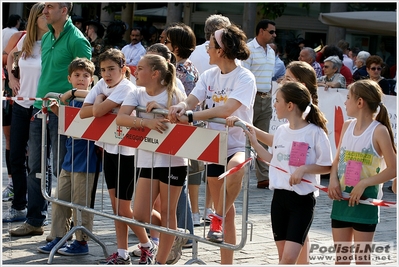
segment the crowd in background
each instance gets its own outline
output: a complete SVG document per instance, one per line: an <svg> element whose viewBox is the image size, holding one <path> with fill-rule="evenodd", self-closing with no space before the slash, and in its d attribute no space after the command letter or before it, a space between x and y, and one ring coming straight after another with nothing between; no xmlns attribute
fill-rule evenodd
<svg viewBox="0 0 399 267"><path fill-rule="evenodd" d="M77 97L85 97L80 117L100 117L111 111L119 109L117 125L135 128L147 128L163 133L165 129L166 118L137 115L134 111L137 106L169 109L168 121L196 124L214 117L225 118L231 124L240 119L250 127L246 133L236 127L229 130L227 169L231 169L244 161L245 134L249 136L254 147L270 161L276 159L265 150L275 142L285 143L289 139L277 135L292 136L292 142L308 142L307 137L313 135L323 141L325 153L329 150L324 117L318 108L317 87L348 89L348 95L354 98L361 96L366 101L356 110L352 101L353 108L347 113L375 127L368 134L373 135L379 124L365 116L378 108L387 111L381 102L381 94L396 95L396 56L386 51L383 42L375 55L354 47L344 40L323 46L318 52L302 38L287 43L282 54L277 43L278 30L275 21L263 19L256 25L256 37L248 41L244 32L222 15L211 15L205 22L205 40L199 41L191 28L183 23L173 23L161 30L154 27L131 27L121 20L112 21L106 26L96 20L86 20L78 15L69 16L72 5L65 3L37 3L32 7L27 26L19 15L11 15L3 32L3 96L43 97L56 85L61 101L67 103ZM176 174L171 196L163 195L169 178L167 168L169 161L164 157L156 158L155 174L160 177L156 184L150 185L147 179L152 177L151 155L140 154L138 166L134 166L134 150L120 152L119 147L96 143L104 152L105 162L103 166L114 214L149 222L148 209L153 208L152 218L157 224L175 229L186 228L192 235L194 226L200 225L200 220L211 223L207 238L211 242L236 244L234 199L240 194L243 169L227 180L227 193L217 178L225 170L220 165L210 163L206 173L199 171L187 172L187 159L174 158L172 169ZM12 201L12 206L3 216L3 222L26 221L18 228L9 232L13 236L41 235L47 222L47 203L40 193L40 182L35 176L39 171L41 124L37 117L41 107L41 101L21 102L3 101L3 131L6 138L6 159L9 182L3 193L3 201ZM331 186L331 199L337 200L342 174L332 156L326 153L323 157L313 145L311 169L293 169L295 175L286 183L274 180L275 170L269 171L269 166L258 157L256 164L257 187L274 189L276 197L272 204L272 224L281 263L310 263L305 258L309 242L307 235L312 222L314 202L313 191L305 186L292 188L301 183L299 176L306 174L317 183L316 174L327 174L332 171L333 178L337 178ZM174 264L180 258L182 247L192 247L192 240L184 240L152 231L149 238L143 228L121 222L115 222L115 230L118 241L117 251L100 264L130 264L130 256L138 256L140 264ZM49 139L53 161L47 175L51 189L52 174L57 177L60 171L70 190L68 152L73 145L65 137L57 140L58 112L52 111L48 122ZM379 178L370 186L379 192L381 184L393 178L393 153L389 147L392 135L389 130L382 133L387 138L377 145L380 153L387 155L388 169L383 175L369 171L368 175ZM46 239L50 243L37 249L48 254L71 226L71 210L65 211L54 205L53 215L61 213L62 220ZM303 213L288 211L296 221L306 213L299 230L293 235L293 226L284 224L286 216L277 212L286 199L308 202L299 208ZM83 255L88 253L87 236L79 234L74 242L61 246L60 255ZM273 137L267 134L273 106L281 118L287 118L289 123ZM25 113L23 121L27 125L18 147L11 137L11 132L21 120L14 114L18 111ZM128 227L140 237L139 251L127 252ZM202 218L198 202L198 189L203 180L209 192ZM341 223L347 219L338 216L343 207L335 208L333 231L348 226ZM221 248L221 264L233 264L234 251ZM309 123L313 125L302 137L294 138L296 126L306 127ZM277 81L281 86L277 95L277 103L272 103L272 81ZM141 170L137 186L130 183L134 168ZM138 201L150 195L153 185L155 194L145 206ZM81 71L86 84L78 86L74 78ZM367 87L374 93L373 98L357 91ZM132 211L131 203L135 186L140 189L140 194L136 195ZM208 128L221 130L226 126L209 123ZM90 184L95 186L94 177L99 170L93 167ZM377 211L372 209L371 223L376 225ZM35 63L35 72L29 72L26 62ZM67 58L51 51L71 51ZM93 217L88 216L86 223L91 230ZM83 58L89 62L75 63L76 58ZM127 183L122 185L115 182L116 177ZM369 227L364 232L375 232L375 227ZM357 190L356 199L351 199L350 205L359 200ZM131 40L123 40L127 30ZM52 45L50 38L57 39L56 45ZM27 90L28 81L35 85ZM380 128L389 126L385 120ZM119 168L123 171L123 177L119 177ZM189 206L183 205L189 196ZM213 92L214 88L228 89ZM283 167L302 167L296 164ZM373 192L373 198L381 197ZM372 165L379 166L381 160Z"/></svg>

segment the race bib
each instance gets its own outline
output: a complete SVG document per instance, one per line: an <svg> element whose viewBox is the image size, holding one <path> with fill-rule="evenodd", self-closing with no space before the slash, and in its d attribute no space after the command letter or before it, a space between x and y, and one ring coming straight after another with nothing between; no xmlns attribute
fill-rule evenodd
<svg viewBox="0 0 399 267"><path fill-rule="evenodd" d="M305 165L308 148L309 147L308 143L303 142L299 142L293 141L289 161L289 165L292 166L300 166Z"/></svg>
<svg viewBox="0 0 399 267"><path fill-rule="evenodd" d="M352 186L356 186L356 185L360 180L361 173L362 167L362 162L359 161L349 160L347 162L345 173L345 185Z"/></svg>

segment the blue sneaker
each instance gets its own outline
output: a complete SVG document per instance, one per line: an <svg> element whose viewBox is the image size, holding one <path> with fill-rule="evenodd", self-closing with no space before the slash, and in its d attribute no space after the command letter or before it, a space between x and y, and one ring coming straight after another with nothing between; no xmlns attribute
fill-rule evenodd
<svg viewBox="0 0 399 267"><path fill-rule="evenodd" d="M84 255L88 254L89 251L87 243L83 245L79 241L75 240L70 244L65 247L60 249L57 252L62 255L72 256L77 255Z"/></svg>
<svg viewBox="0 0 399 267"><path fill-rule="evenodd" d="M42 253L50 254L50 253L53 248L53 247L62 239L58 237L56 238L52 241L48 243L44 246L38 247L38 251ZM67 241L66 243L59 249L64 248L65 248L67 244Z"/></svg>

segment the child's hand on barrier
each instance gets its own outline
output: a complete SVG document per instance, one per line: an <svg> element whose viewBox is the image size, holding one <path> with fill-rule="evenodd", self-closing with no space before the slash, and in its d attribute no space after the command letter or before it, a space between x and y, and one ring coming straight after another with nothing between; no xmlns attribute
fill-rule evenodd
<svg viewBox="0 0 399 267"><path fill-rule="evenodd" d="M142 120L144 121L140 123L140 126L145 127L147 127L158 132L162 134L162 133L168 129L167 125L164 123L169 122L169 120L164 118L155 118L157 119L152 119Z"/></svg>
<svg viewBox="0 0 399 267"><path fill-rule="evenodd" d="M244 131L248 137L252 146L255 148L254 146L258 144L259 144L257 139L255 130L253 126L248 124L246 124L247 128L247 130L244 130Z"/></svg>
<svg viewBox="0 0 399 267"><path fill-rule="evenodd" d="M183 116L185 113L187 108L187 104L184 102L180 102L179 104L173 105L169 107L168 119L169 119L171 123L184 122L185 119L187 123L188 121L187 116ZM184 118L185 117L187 118Z"/></svg>
<svg viewBox="0 0 399 267"><path fill-rule="evenodd" d="M71 91L71 90L67 92L66 91L63 95L62 93L59 98L62 103L64 104L68 104L68 100L70 99L72 94Z"/></svg>
<svg viewBox="0 0 399 267"><path fill-rule="evenodd" d="M148 112L148 113L152 111L154 109L165 109L166 107L160 104L155 101L150 101L152 102L148 102L146 106L146 112Z"/></svg>

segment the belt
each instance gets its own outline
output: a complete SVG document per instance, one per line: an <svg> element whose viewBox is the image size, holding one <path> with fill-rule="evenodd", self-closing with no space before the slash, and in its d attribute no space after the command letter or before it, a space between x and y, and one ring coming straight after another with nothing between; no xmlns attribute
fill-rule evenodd
<svg viewBox="0 0 399 267"><path fill-rule="evenodd" d="M271 96L270 90L269 92L261 92L257 91L256 95L260 96L262 98L270 98Z"/></svg>

